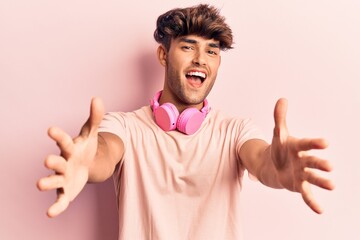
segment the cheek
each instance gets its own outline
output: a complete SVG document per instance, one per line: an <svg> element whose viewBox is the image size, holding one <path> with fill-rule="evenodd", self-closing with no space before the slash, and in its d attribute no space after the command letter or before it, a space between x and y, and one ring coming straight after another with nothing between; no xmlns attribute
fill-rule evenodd
<svg viewBox="0 0 360 240"><path fill-rule="evenodd" d="M169 64L169 68L172 73L178 75L178 77L182 78L184 76L185 78L184 73L185 69L189 66L186 61L185 59L175 59L170 63Z"/></svg>
<svg viewBox="0 0 360 240"><path fill-rule="evenodd" d="M217 74L220 64L220 61L215 61L217 62L212 63L210 67L212 71L212 74L215 75Z"/></svg>
<svg viewBox="0 0 360 240"><path fill-rule="evenodd" d="M170 59L169 57L167 64L168 62L168 67L172 69L174 71L175 71L181 68L181 61L177 58L171 57Z"/></svg>

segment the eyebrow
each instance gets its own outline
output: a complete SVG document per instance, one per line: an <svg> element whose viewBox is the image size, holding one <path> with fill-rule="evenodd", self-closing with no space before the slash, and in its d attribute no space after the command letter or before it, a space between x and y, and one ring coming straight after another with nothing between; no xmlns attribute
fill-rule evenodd
<svg viewBox="0 0 360 240"><path fill-rule="evenodd" d="M184 37L180 39L180 42L183 42L192 44L196 44L200 43L196 40L189 38ZM216 43L212 42L211 42L207 45L213 48L220 48L220 45Z"/></svg>

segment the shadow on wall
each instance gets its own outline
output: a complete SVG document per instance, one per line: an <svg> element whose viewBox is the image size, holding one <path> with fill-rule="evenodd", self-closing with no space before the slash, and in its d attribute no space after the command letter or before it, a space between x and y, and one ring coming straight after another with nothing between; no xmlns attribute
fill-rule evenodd
<svg viewBox="0 0 360 240"><path fill-rule="evenodd" d="M157 56L156 49L155 47L150 50L144 51L142 55L138 59L139 73L140 73L139 77L142 84L142 94L147 102L144 104L149 104L149 99L153 98L156 92L163 88L164 72L164 68L159 62Z"/></svg>
<svg viewBox="0 0 360 240"><path fill-rule="evenodd" d="M163 88L164 70L163 66L159 62L156 54L157 46L152 45L145 48L140 49L138 53L133 59L130 64L137 67L130 68L135 70L131 74L131 80L132 86L126 89L122 88L124 92L123 93L124 95L128 95L128 99L118 99L120 103L125 103L125 105L120 106L120 111L132 111L146 105L149 105L151 99L152 99L156 92ZM132 93L128 93L129 89L132 89ZM129 82L124 82L125 87Z"/></svg>
<svg viewBox="0 0 360 240"><path fill-rule="evenodd" d="M139 86L141 86L134 96L133 100L130 105L127 105L125 110L118 110L121 111L132 111L150 103L149 101L158 90L162 89L163 79L162 67L157 60L155 49L146 49L139 53L135 63L138 67L137 72L133 74L134 78L132 81ZM118 233L118 214L117 210L115 189L112 177L106 181L95 186L95 192L97 200L97 209L98 221L97 225L98 227L96 231L97 239L108 240L112 240L117 239ZM117 102L123 102L122 99L116 99Z"/></svg>
<svg viewBox="0 0 360 240"><path fill-rule="evenodd" d="M116 197L115 190L113 182L113 178L109 178L108 180L95 186L95 190L97 203L97 230L95 230L97 237L93 239L114 240L118 239L118 214L116 204Z"/></svg>

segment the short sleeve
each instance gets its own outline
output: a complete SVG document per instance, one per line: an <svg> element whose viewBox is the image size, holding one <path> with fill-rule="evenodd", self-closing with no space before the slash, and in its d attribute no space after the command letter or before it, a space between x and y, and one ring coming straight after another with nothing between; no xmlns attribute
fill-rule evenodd
<svg viewBox="0 0 360 240"><path fill-rule="evenodd" d="M241 121L238 127L237 144L237 151L239 151L243 144L247 141L253 139L259 139L263 140L265 139L263 134L260 130L254 123L252 119L248 118L247 119L241 120Z"/></svg>
<svg viewBox="0 0 360 240"><path fill-rule="evenodd" d="M99 132L106 132L111 133L116 135L123 140L126 139L126 123L125 118L123 113L117 112L109 112L111 113L106 113L99 127Z"/></svg>

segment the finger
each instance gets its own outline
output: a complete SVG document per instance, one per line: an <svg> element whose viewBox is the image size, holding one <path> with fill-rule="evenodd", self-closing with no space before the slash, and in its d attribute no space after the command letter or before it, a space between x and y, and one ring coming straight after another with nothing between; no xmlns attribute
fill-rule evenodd
<svg viewBox="0 0 360 240"><path fill-rule="evenodd" d="M97 135L97 130L103 118L104 114L104 106L102 100L96 97L92 99L90 109L90 113L89 117L87 121L81 130L80 135L86 137L91 133L96 133Z"/></svg>
<svg viewBox="0 0 360 240"><path fill-rule="evenodd" d="M54 174L56 175L51 175L47 177L42 178L38 181L37 186L39 190L43 191L54 190L60 188L64 186L64 177L61 175L60 175Z"/></svg>
<svg viewBox="0 0 360 240"><path fill-rule="evenodd" d="M299 139L296 145L296 150L299 151L306 151L314 149L324 149L328 147L328 142L324 139L320 138L316 139L302 138L304 139Z"/></svg>
<svg viewBox="0 0 360 240"><path fill-rule="evenodd" d="M92 99L91 106L90 117L91 121L91 125L98 126L99 126L103 118L104 114L104 106L102 100L99 98L96 97Z"/></svg>
<svg viewBox="0 0 360 240"><path fill-rule="evenodd" d="M58 197L57 201L48 209L47 214L48 216L52 218L57 216L63 212L64 211L65 211L69 204L69 200L67 199L66 195L62 193L63 194L59 194Z"/></svg>
<svg viewBox="0 0 360 240"><path fill-rule="evenodd" d="M305 172L305 178L307 182L314 185L327 190L332 190L334 189L334 185L331 180L328 179L320 176L314 172L308 169L306 169Z"/></svg>
<svg viewBox="0 0 360 240"><path fill-rule="evenodd" d="M307 156L302 158L303 163L303 167L306 168L318 169L319 170L329 172L333 170L332 166L329 161L312 156Z"/></svg>
<svg viewBox="0 0 360 240"><path fill-rule="evenodd" d="M55 127L51 127L50 129L49 127L48 133L49 137L53 139L56 142L60 149L62 153L62 154L67 155L72 152L73 148L73 141L71 137L69 135L59 128Z"/></svg>
<svg viewBox="0 0 360 240"><path fill-rule="evenodd" d="M286 120L287 106L288 104L286 99L282 98L278 100L275 106L274 113L275 128L274 129L274 137L281 137L283 134L285 130L285 134L287 130Z"/></svg>
<svg viewBox="0 0 360 240"><path fill-rule="evenodd" d="M304 181L302 185L301 194L304 201L313 211L319 214L320 214L324 211L322 209L315 199L311 190L310 185L308 182Z"/></svg>
<svg viewBox="0 0 360 240"><path fill-rule="evenodd" d="M56 173L63 174L65 173L66 169L66 161L63 157L56 155L50 155L46 158L45 163L45 167L56 172Z"/></svg>

